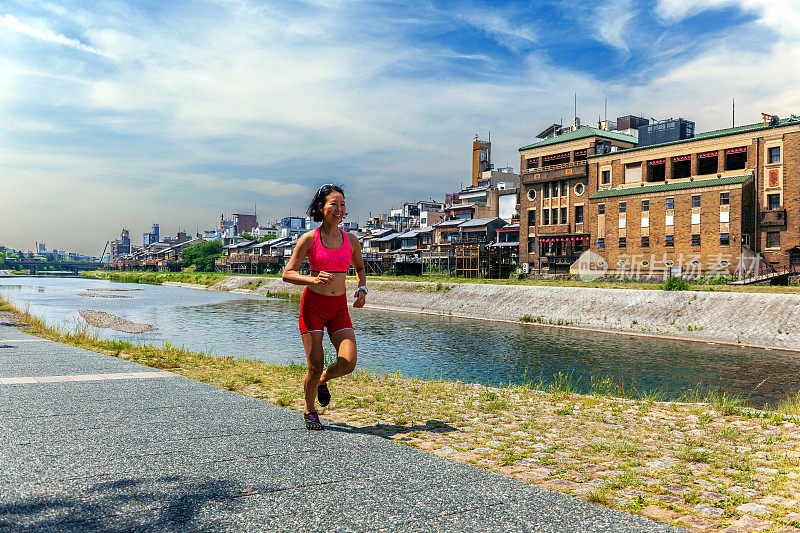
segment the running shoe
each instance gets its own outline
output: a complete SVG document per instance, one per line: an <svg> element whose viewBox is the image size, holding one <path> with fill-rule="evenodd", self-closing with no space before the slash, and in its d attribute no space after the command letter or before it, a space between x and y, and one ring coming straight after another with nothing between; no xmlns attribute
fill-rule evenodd
<svg viewBox="0 0 800 533"><path fill-rule="evenodd" d="M328 389L327 384L323 384L318 386L317 397L321 406L325 407L330 403L331 397L330 393Z"/></svg>
<svg viewBox="0 0 800 533"><path fill-rule="evenodd" d="M318 415L315 411L311 413L304 414L304 418L307 430L323 430L323 425L322 425Z"/></svg>

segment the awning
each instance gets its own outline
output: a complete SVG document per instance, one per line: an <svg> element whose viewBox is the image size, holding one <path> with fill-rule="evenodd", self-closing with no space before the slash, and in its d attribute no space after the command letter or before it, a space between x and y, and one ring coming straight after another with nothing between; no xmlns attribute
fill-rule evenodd
<svg viewBox="0 0 800 533"><path fill-rule="evenodd" d="M574 242L587 241L591 238L588 236L580 236L574 237L557 237L539 238L539 242L547 242L545 243L554 242Z"/></svg>

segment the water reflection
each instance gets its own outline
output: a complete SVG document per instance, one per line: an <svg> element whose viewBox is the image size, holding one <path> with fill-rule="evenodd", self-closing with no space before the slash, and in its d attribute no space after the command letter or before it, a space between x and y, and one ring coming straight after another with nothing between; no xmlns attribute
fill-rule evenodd
<svg viewBox="0 0 800 533"><path fill-rule="evenodd" d="M676 397L697 386L717 388L750 397L755 404L777 401L800 387L800 354L710 344L588 332L536 326L527 326L363 309L351 311L358 338L360 364L376 371L495 384L541 380L548 382L561 371L588 388L590 376L613 376L628 389L661 390L669 397ZM168 287L118 284L86 279L0 278L0 294L52 323L71 327L82 322L76 311L90 309L112 313L132 321L153 324L158 331L134 335L99 329L101 335L161 345L165 340L195 350L282 363L306 361L296 325L300 302ZM124 293L129 299L79 296L89 288L112 287L144 289Z"/></svg>

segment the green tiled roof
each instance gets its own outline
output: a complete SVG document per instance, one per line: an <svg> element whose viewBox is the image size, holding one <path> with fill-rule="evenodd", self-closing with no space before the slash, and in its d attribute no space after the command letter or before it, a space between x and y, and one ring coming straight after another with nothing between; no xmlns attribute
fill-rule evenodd
<svg viewBox="0 0 800 533"><path fill-rule="evenodd" d="M625 134L603 130L588 126L582 126L579 129L536 142L532 144L519 148L519 151L567 142L588 137L593 137L595 136L615 140L633 143L637 142L636 138Z"/></svg>
<svg viewBox="0 0 800 533"><path fill-rule="evenodd" d="M752 177L752 173L745 175L729 176L717 178L697 179L691 181L686 181L651 185L637 186L622 188L602 190L591 196L590 199L598 199L643 194L647 194L680 190L740 184L745 182Z"/></svg>
<svg viewBox="0 0 800 533"><path fill-rule="evenodd" d="M800 118L793 115L789 118L780 120L776 126L764 126L763 123L758 123L698 133L692 138L677 140L664 143L624 149L617 152L602 154L594 154L588 155L588 158L607 156L615 156L622 152L626 153L634 151L649 149L655 147L668 146L714 138L771 129L789 125L800 124Z"/></svg>

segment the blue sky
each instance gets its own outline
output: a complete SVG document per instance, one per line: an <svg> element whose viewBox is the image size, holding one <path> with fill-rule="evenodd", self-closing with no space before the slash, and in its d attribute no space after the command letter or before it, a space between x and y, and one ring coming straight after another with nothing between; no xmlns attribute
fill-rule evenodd
<svg viewBox="0 0 800 533"><path fill-rule="evenodd" d="M492 132L494 163L519 167L518 147L529 143L548 123L572 120L574 92L583 123L595 123L607 97L609 118L630 113L659 118L682 116L696 121L698 132L730 125L730 97L737 98L737 123L758 122L761 111L786 115L800 112L800 34L800 6L790 0L721 0L477 2L263 1L247 0L169 1L0 1L0 244L28 250L37 239L55 247L97 253L126 226L136 240L155 221L166 234L214 227L220 214L247 211L256 203L262 221L301 211L318 184L337 181L346 185L350 218L361 220L409 200L439 198L469 181L472 137Z"/></svg>

